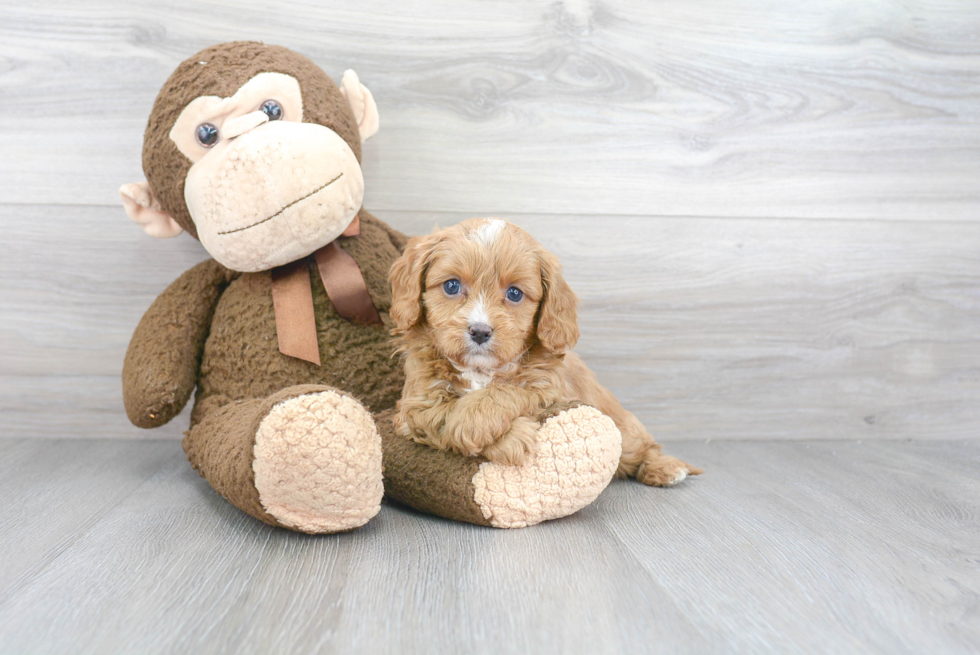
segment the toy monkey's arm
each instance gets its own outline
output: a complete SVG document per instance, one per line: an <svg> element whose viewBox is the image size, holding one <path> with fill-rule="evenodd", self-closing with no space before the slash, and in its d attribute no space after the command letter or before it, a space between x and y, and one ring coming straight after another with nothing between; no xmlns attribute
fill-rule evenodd
<svg viewBox="0 0 980 655"><path fill-rule="evenodd" d="M502 528L518 528L572 514L593 501L612 479L621 455L621 436L613 421L594 408L573 403L557 403L531 417L542 426L536 434L537 454L523 466L502 465L479 457L467 457L455 452L441 451L405 438L393 425L395 409L378 415L377 425L382 439L385 497L446 518Z"/></svg>
<svg viewBox="0 0 980 655"><path fill-rule="evenodd" d="M225 268L213 260L207 260L186 271L159 296L143 316L130 341L123 367L123 396L128 417L134 425L143 428L157 427L168 422L181 411L196 386L202 352L217 302L229 282L239 274Z"/></svg>

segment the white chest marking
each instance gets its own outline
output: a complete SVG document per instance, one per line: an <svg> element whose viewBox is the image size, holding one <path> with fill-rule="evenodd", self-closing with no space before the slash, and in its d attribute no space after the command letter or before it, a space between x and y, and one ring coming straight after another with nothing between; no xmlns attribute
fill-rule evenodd
<svg viewBox="0 0 980 655"><path fill-rule="evenodd" d="M494 375L492 372L488 373L483 373L476 369L464 369L461 373L461 377L469 383L470 388L463 391L466 393L485 388L493 379Z"/></svg>

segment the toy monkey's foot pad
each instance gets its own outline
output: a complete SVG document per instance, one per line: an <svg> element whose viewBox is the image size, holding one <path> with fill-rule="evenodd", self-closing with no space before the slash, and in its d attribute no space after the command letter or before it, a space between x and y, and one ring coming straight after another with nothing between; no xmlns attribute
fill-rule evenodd
<svg viewBox="0 0 980 655"><path fill-rule="evenodd" d="M371 415L353 398L333 391L325 391L296 397L275 405L259 425L255 439L253 468L256 488L263 507L282 524L294 529L312 533L335 532L356 528L364 524L378 513L383 493L381 440Z"/></svg>
<svg viewBox="0 0 980 655"><path fill-rule="evenodd" d="M472 481L476 489L475 500L492 526L503 528L519 528L572 514L594 501L611 480L617 468L621 454L622 441L620 432L611 419L591 406L577 406L546 420L538 433L536 453L521 467L484 462Z"/></svg>

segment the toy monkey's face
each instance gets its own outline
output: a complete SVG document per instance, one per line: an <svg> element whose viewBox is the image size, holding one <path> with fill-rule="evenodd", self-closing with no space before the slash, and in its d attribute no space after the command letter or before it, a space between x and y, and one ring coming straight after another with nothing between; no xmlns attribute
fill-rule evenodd
<svg viewBox="0 0 980 655"><path fill-rule="evenodd" d="M202 244L214 258L227 267L245 272L269 269L299 259L337 238L355 217L363 199L364 184L360 166L350 146L333 130L316 123L304 123L302 96L298 82L293 77L279 73L261 73L250 79L232 97L203 96L195 98L181 113L169 134L174 144L193 164L186 175L184 198Z"/></svg>
<svg viewBox="0 0 980 655"><path fill-rule="evenodd" d="M284 48L256 43L240 42L215 45L182 62L161 90L144 134L143 165L149 181L124 185L120 191L128 215L153 237L173 237L185 230L194 235L218 262L235 271L252 272L266 270L301 259L339 237L358 214L365 188L359 161L361 143L378 131L378 112L372 96L353 71L345 72L340 89L314 62Z"/></svg>

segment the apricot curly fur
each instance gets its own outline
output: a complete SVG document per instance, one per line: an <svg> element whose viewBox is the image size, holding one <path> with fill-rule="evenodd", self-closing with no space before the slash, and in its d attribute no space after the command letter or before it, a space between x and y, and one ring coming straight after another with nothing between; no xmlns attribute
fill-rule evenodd
<svg viewBox="0 0 980 655"><path fill-rule="evenodd" d="M661 448L633 414L626 410L574 353L569 352L580 336L576 316L577 298L561 275L560 262L525 231L504 220L479 218L409 241L407 249L391 268L392 301L390 314L405 362L406 382L394 421L400 435L435 448L520 466L533 451L534 435L541 424L533 418L544 408L563 401L578 400L610 416L623 435L623 448L617 475L634 477L649 485L668 486L702 471L661 452ZM475 319L490 336L486 343L475 342L472 331ZM459 292L450 294L443 285L450 281L458 282ZM516 301L507 296L510 289L518 288L521 298Z"/></svg>

